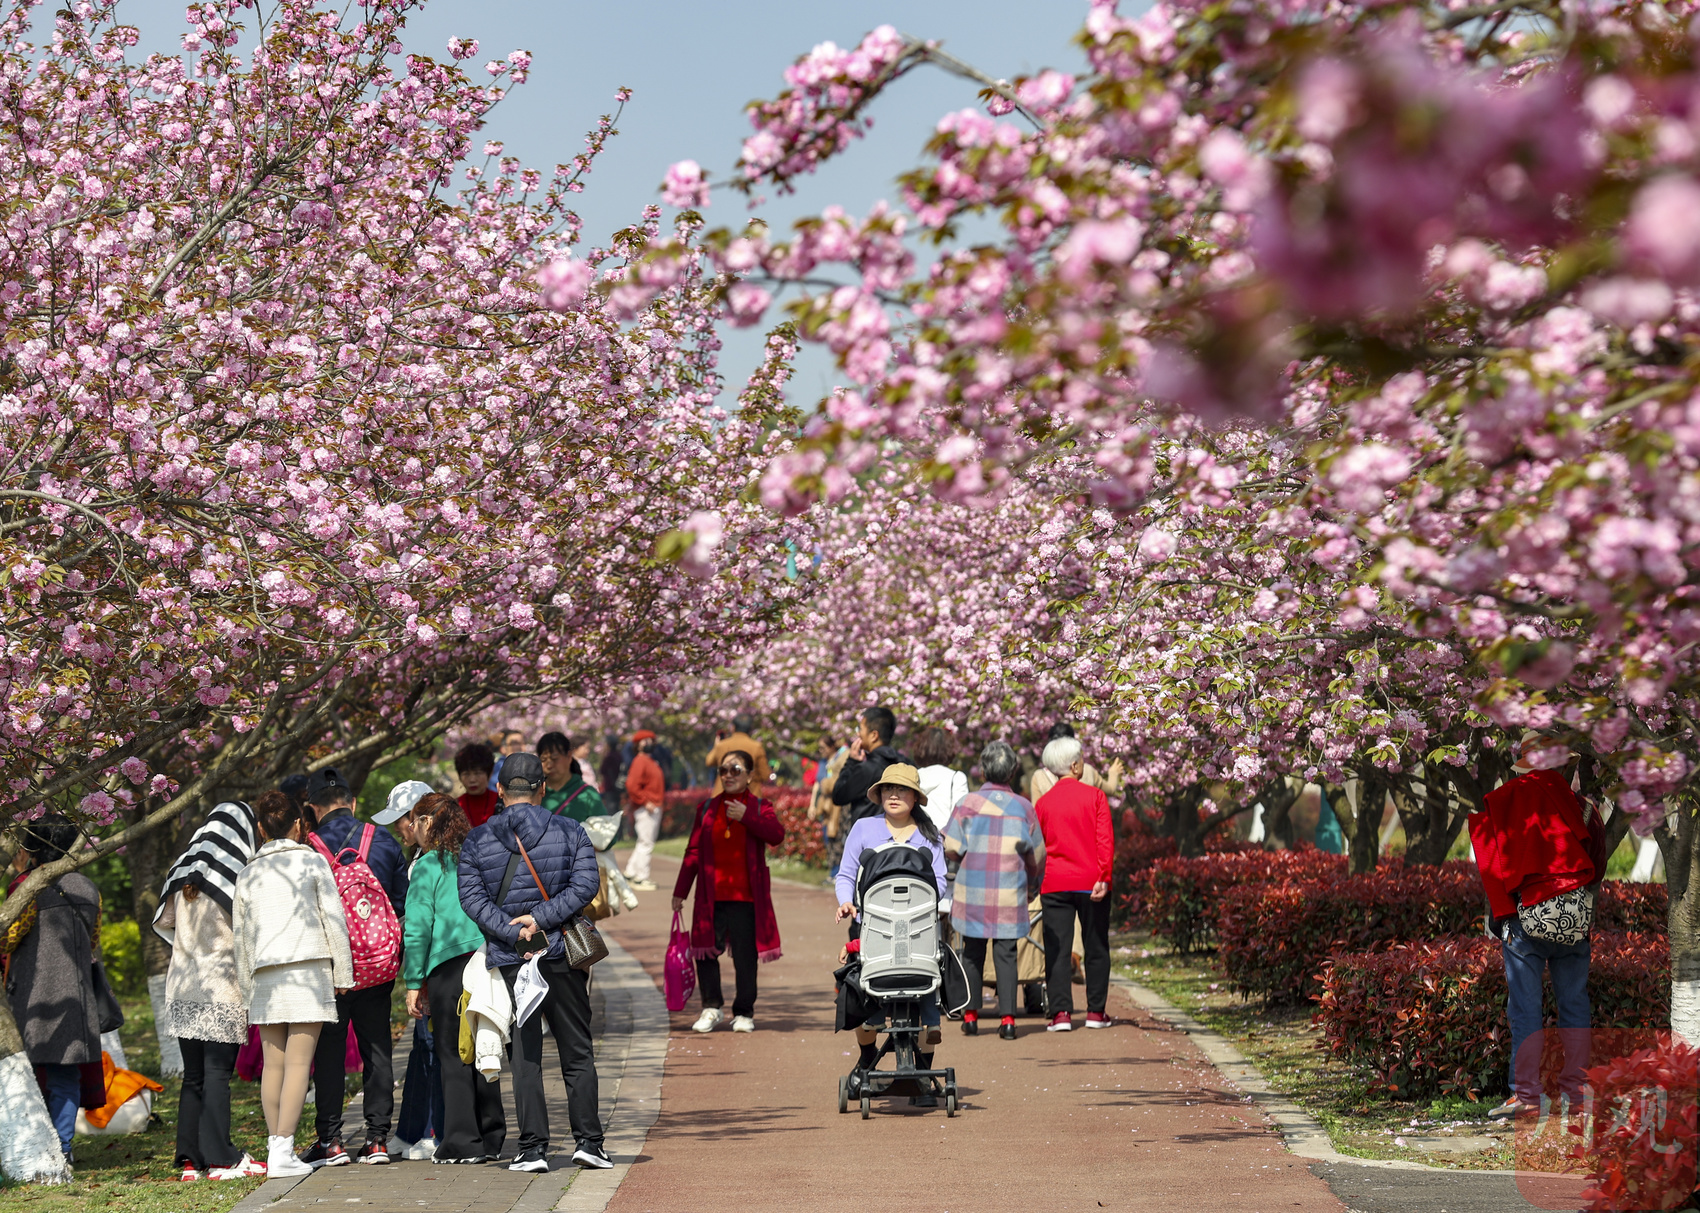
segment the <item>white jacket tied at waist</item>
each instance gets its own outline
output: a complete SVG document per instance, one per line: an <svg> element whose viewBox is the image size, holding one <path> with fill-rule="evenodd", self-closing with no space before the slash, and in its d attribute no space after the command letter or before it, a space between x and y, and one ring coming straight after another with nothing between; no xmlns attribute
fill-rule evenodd
<svg viewBox="0 0 1700 1213"><path fill-rule="evenodd" d="M484 948L480 948L470 958L463 972L463 988L470 997L463 1016L469 1024L474 1044L474 1068L487 1079L494 1080L501 1071L511 1030L513 1007L507 984L499 971L488 968L488 957Z"/></svg>

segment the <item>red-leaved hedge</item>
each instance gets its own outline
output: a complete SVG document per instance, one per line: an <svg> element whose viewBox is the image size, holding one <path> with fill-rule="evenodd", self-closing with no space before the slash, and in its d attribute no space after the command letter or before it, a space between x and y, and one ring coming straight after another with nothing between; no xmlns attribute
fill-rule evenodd
<svg viewBox="0 0 1700 1213"><path fill-rule="evenodd" d="M1499 942L1480 936L1404 944L1374 951L1337 954L1320 965L1320 990L1314 1022L1334 1054L1375 1072L1378 1085L1407 1099L1450 1094L1498 1095L1506 1091L1509 1046L1504 969ZM1644 933L1596 933L1592 941L1589 983L1593 1030L1600 1042L1638 1030L1650 1031L1669 1022L1670 964L1668 938ZM1556 1047L1552 1057L1543 1072L1556 1070ZM1552 1022L1550 987L1548 1023Z"/></svg>
<svg viewBox="0 0 1700 1213"><path fill-rule="evenodd" d="M1214 921L1222 968L1238 990L1276 1002L1305 1000L1317 991L1315 976L1324 960L1337 951L1357 952L1392 943L1469 934L1480 926L1483 905L1475 865L1458 861L1435 866L1408 865L1392 859L1371 873L1354 877L1339 875L1249 883L1227 888L1222 894Z"/></svg>
<svg viewBox="0 0 1700 1213"><path fill-rule="evenodd" d="M1292 852L1158 861L1146 874L1147 921L1179 947L1184 936L1192 947L1214 935L1223 968L1239 990L1275 1001L1301 1000L1316 994L1315 974L1322 960L1337 951L1360 951L1396 943L1479 933L1487 906L1476 866L1465 860L1435 866L1409 865L1396 858L1361 876L1346 876L1342 859L1309 851ZM1595 931L1665 934L1668 902L1665 886L1607 880L1596 901Z"/></svg>
<svg viewBox="0 0 1700 1213"><path fill-rule="evenodd" d="M1215 916L1227 889L1247 884L1308 879L1325 876L1344 876L1347 859L1308 847L1288 851L1243 850L1187 859L1172 855L1155 859L1142 871L1134 873L1122 898L1138 922L1180 952L1193 951L1216 943Z"/></svg>
<svg viewBox="0 0 1700 1213"><path fill-rule="evenodd" d="M1602 884L1597 900L1594 927L1601 931L1643 932L1662 935L1668 933L1668 887L1661 883L1638 883L1622 880L1608 880Z"/></svg>
<svg viewBox="0 0 1700 1213"><path fill-rule="evenodd" d="M1150 921L1150 912L1146 901L1148 890L1146 876L1154 865L1165 860L1178 859L1177 843L1172 837L1158 836L1133 809L1123 810L1116 834L1112 876L1112 923L1118 927L1142 925ZM1205 838L1206 857L1244 852L1262 854L1261 849L1238 840L1225 831L1217 830Z"/></svg>
<svg viewBox="0 0 1700 1213"><path fill-rule="evenodd" d="M1671 1210L1685 1207L1697 1190L1696 1157L1700 1150L1700 1052L1662 1032L1653 1046L1590 1068L1587 1078L1593 1095L1590 1115L1572 1129L1581 1139L1574 1156L1588 1164L1592 1184L1583 1194L1591 1213L1615 1213L1626 1210Z"/></svg>

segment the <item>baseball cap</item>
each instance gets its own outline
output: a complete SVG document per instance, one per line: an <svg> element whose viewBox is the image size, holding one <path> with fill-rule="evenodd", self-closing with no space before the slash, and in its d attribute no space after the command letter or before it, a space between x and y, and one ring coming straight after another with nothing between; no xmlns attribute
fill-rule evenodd
<svg viewBox="0 0 1700 1213"><path fill-rule="evenodd" d="M393 823L410 812L418 800L434 791L430 784L417 780L410 780L399 784L391 790L385 808L372 816L372 820L375 824L388 825Z"/></svg>
<svg viewBox="0 0 1700 1213"><path fill-rule="evenodd" d="M498 777L498 786L518 792L531 792L542 786L544 779L542 765L537 755L529 752L518 752L504 757Z"/></svg>
<svg viewBox="0 0 1700 1213"><path fill-rule="evenodd" d="M340 791L352 794L351 786L335 767L327 767L311 773L308 777L304 794L309 803L316 803L320 798L334 791Z"/></svg>

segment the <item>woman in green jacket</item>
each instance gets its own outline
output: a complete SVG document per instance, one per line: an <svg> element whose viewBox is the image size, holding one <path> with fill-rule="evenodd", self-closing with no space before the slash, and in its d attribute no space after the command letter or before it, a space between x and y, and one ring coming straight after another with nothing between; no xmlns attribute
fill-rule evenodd
<svg viewBox="0 0 1700 1213"><path fill-rule="evenodd" d="M458 890L458 855L471 826L455 799L435 793L420 798L411 812L411 822L423 854L411 871L404 924L404 976L409 1014L418 1019L429 1013L444 1096L444 1119L433 1161L437 1163L482 1163L499 1155L505 1142L506 1126L498 1082L486 1079L459 1056L460 1019L459 1007L464 971L474 952L484 943L481 931L461 907Z"/></svg>

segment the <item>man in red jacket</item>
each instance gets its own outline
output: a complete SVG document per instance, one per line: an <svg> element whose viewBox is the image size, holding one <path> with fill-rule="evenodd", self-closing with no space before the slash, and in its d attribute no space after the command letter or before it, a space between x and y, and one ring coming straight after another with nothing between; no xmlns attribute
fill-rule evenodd
<svg viewBox="0 0 1700 1213"><path fill-rule="evenodd" d="M1488 1114L1501 1119L1539 1111L1542 1093L1539 1074L1542 1049L1542 985L1544 972L1550 968L1565 1063L1559 1085L1574 1107L1580 1107L1583 1072L1588 1063L1591 1011L1587 991L1590 950L1589 934L1595 890L1605 871L1604 828L1599 816L1577 798L1560 769L1571 755L1536 734L1521 742L1514 778L1486 795L1484 809L1470 816L1471 839L1490 909L1489 932L1501 941L1507 982L1511 1053L1509 1098Z"/></svg>
<svg viewBox="0 0 1700 1213"><path fill-rule="evenodd" d="M1050 740L1042 754L1043 766L1059 779L1035 804L1047 856L1041 890L1050 1031L1072 1031L1072 948L1076 915L1081 923L1088 1011L1085 1028L1109 1027L1106 1011L1110 973L1108 896L1113 858L1113 842L1110 812L1105 792L1082 781L1084 765L1080 743L1072 736Z"/></svg>
<svg viewBox="0 0 1700 1213"><path fill-rule="evenodd" d="M626 776L626 809L633 823L636 842L625 873L633 888L642 891L653 891L657 886L651 881L650 862L658 834L664 801L665 784L662 769L649 752L657 735L646 729L634 733L633 741L637 748Z"/></svg>

